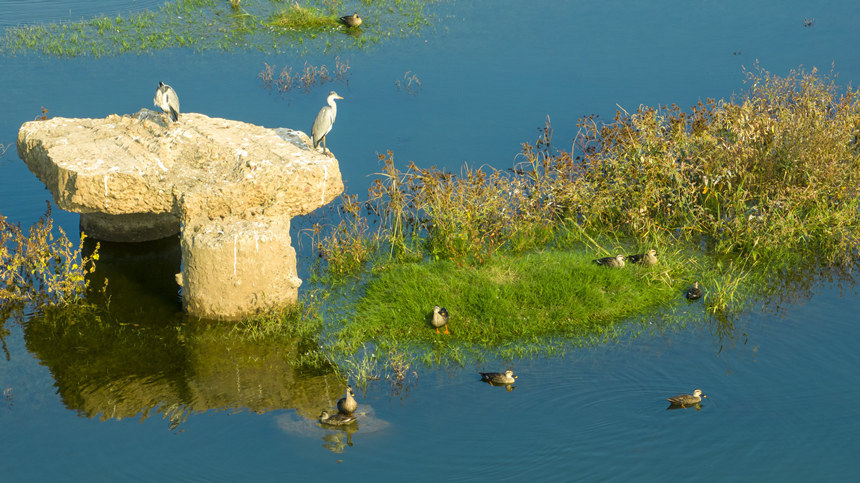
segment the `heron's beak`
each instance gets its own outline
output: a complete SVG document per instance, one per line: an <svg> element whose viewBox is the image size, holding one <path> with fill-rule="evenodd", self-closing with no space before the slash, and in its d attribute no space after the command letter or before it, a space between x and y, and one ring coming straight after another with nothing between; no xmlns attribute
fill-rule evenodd
<svg viewBox="0 0 860 483"><path fill-rule="evenodd" d="M344 99L344 98L338 95L339 96L334 97L337 99Z"/></svg>

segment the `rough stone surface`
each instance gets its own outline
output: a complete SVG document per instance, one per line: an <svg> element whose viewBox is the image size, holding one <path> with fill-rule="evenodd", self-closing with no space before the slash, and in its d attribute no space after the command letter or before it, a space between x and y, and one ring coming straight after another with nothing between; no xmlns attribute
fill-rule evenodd
<svg viewBox="0 0 860 483"><path fill-rule="evenodd" d="M183 113L177 123L166 124L163 114L144 109L133 115L111 115L104 119L55 118L25 123L20 129L17 144L20 157L49 190L60 208L82 214L81 227L91 236L102 240L138 242L162 238L182 231L183 287L184 306L195 315L222 318L236 318L268 306L296 300L300 280L296 277L295 252L290 245L289 219L327 204L342 192L343 186L337 160L314 149L305 133L282 128L274 129L192 113Z"/></svg>
<svg viewBox="0 0 860 483"><path fill-rule="evenodd" d="M191 193L233 193L232 201L243 200L241 208L249 215L257 214L294 216L307 213L329 202L342 192L343 187L337 160L313 149L306 134L285 129L275 130L237 121L209 117L194 113L183 113L179 122L165 125L161 114L145 109L133 115L111 115L104 119L54 118L22 124L18 138L18 152L30 169L49 188L59 208L80 213L99 213L113 215L170 213L177 221L182 214L182 196ZM212 217L237 211L215 199L209 206L218 210Z"/></svg>

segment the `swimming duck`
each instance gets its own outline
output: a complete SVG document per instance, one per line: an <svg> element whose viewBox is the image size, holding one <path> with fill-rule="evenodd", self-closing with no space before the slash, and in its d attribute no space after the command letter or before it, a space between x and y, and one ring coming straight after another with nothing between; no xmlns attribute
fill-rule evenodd
<svg viewBox="0 0 860 483"><path fill-rule="evenodd" d="M170 119L174 122L178 121L180 106L178 97L174 89L170 86L160 81L153 101L155 106L159 107L164 113L168 114Z"/></svg>
<svg viewBox="0 0 860 483"><path fill-rule="evenodd" d="M362 24L362 20L357 13L354 13L350 16L344 16L339 19L347 26L350 27L357 27Z"/></svg>
<svg viewBox="0 0 860 483"><path fill-rule="evenodd" d="M640 264L644 266L654 266L657 262L656 250L651 249L643 254L636 254L627 256L626 259L635 264Z"/></svg>
<svg viewBox="0 0 860 483"><path fill-rule="evenodd" d="M356 410L357 406L357 402L354 397L351 386L347 385L345 393L346 392L345 396L337 401L337 406L339 413L350 415Z"/></svg>
<svg viewBox="0 0 860 483"><path fill-rule="evenodd" d="M699 289L698 282L695 282L692 287L691 287L686 291L685 295L688 300L696 300L702 297L702 291Z"/></svg>
<svg viewBox="0 0 860 483"><path fill-rule="evenodd" d="M323 410L319 418L320 423L332 426L341 426L350 424L356 421L356 416L349 414L337 413L331 416L327 411Z"/></svg>
<svg viewBox="0 0 860 483"><path fill-rule="evenodd" d="M431 325L436 328L436 333L439 334L439 328L444 326L445 330L444 334L451 334L448 330L447 326L449 319L449 314L446 308L435 305L433 311L431 321Z"/></svg>
<svg viewBox="0 0 860 483"><path fill-rule="evenodd" d="M624 256L620 254L613 257L605 257L598 259L593 260L594 263L607 267L614 268L623 268L625 265Z"/></svg>
<svg viewBox="0 0 860 483"><path fill-rule="evenodd" d="M494 384L508 385L514 383L517 377L512 370L508 370L503 373L497 372L479 372L482 381L487 382Z"/></svg>
<svg viewBox="0 0 860 483"><path fill-rule="evenodd" d="M695 389L692 395L688 394L683 394L672 397L666 398L672 405L685 407L688 406L692 406L701 402L702 398L706 398L707 396L703 394L701 389Z"/></svg>

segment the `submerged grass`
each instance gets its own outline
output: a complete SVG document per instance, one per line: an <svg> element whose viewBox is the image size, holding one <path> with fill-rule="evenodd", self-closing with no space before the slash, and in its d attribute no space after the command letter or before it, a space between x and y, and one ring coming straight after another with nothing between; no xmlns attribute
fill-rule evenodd
<svg viewBox="0 0 860 483"><path fill-rule="evenodd" d="M291 30L317 30L327 28L335 28L339 25L338 20L339 17L335 14L325 12L319 8L312 6L302 6L296 3L284 10L275 13L268 21L268 25Z"/></svg>
<svg viewBox="0 0 860 483"><path fill-rule="evenodd" d="M255 49L278 52L288 50L294 51L298 46L342 49L359 48L390 38L412 35L428 25L430 17L427 6L436 2L432 0L382 0L358 4L333 0L308 0L286 4L281 0L262 0L244 3L215 0L176 0L167 3L155 11L145 11L124 16L109 17L105 16L73 22L18 26L5 29L0 37L0 54L7 55L34 53L62 57L119 55L127 53L140 53L175 47L188 47L200 50ZM365 20L361 29L347 29L336 21L340 13L352 12L354 8L360 10Z"/></svg>

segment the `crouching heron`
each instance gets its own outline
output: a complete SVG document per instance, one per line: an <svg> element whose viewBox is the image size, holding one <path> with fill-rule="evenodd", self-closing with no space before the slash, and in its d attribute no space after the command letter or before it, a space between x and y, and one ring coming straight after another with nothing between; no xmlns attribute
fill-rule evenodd
<svg viewBox="0 0 860 483"><path fill-rule="evenodd" d="M335 121L337 110L335 99L344 99L332 90L327 97L327 106L322 107L315 119L312 128L312 133L313 147L317 148L320 143L322 143L324 154L326 151L326 146L325 139L327 135L331 130Z"/></svg>
<svg viewBox="0 0 860 483"><path fill-rule="evenodd" d="M174 122L178 120L180 108L179 99L174 89L170 86L160 81L154 99L153 98L154 105L160 108L165 113L169 115L170 119Z"/></svg>

